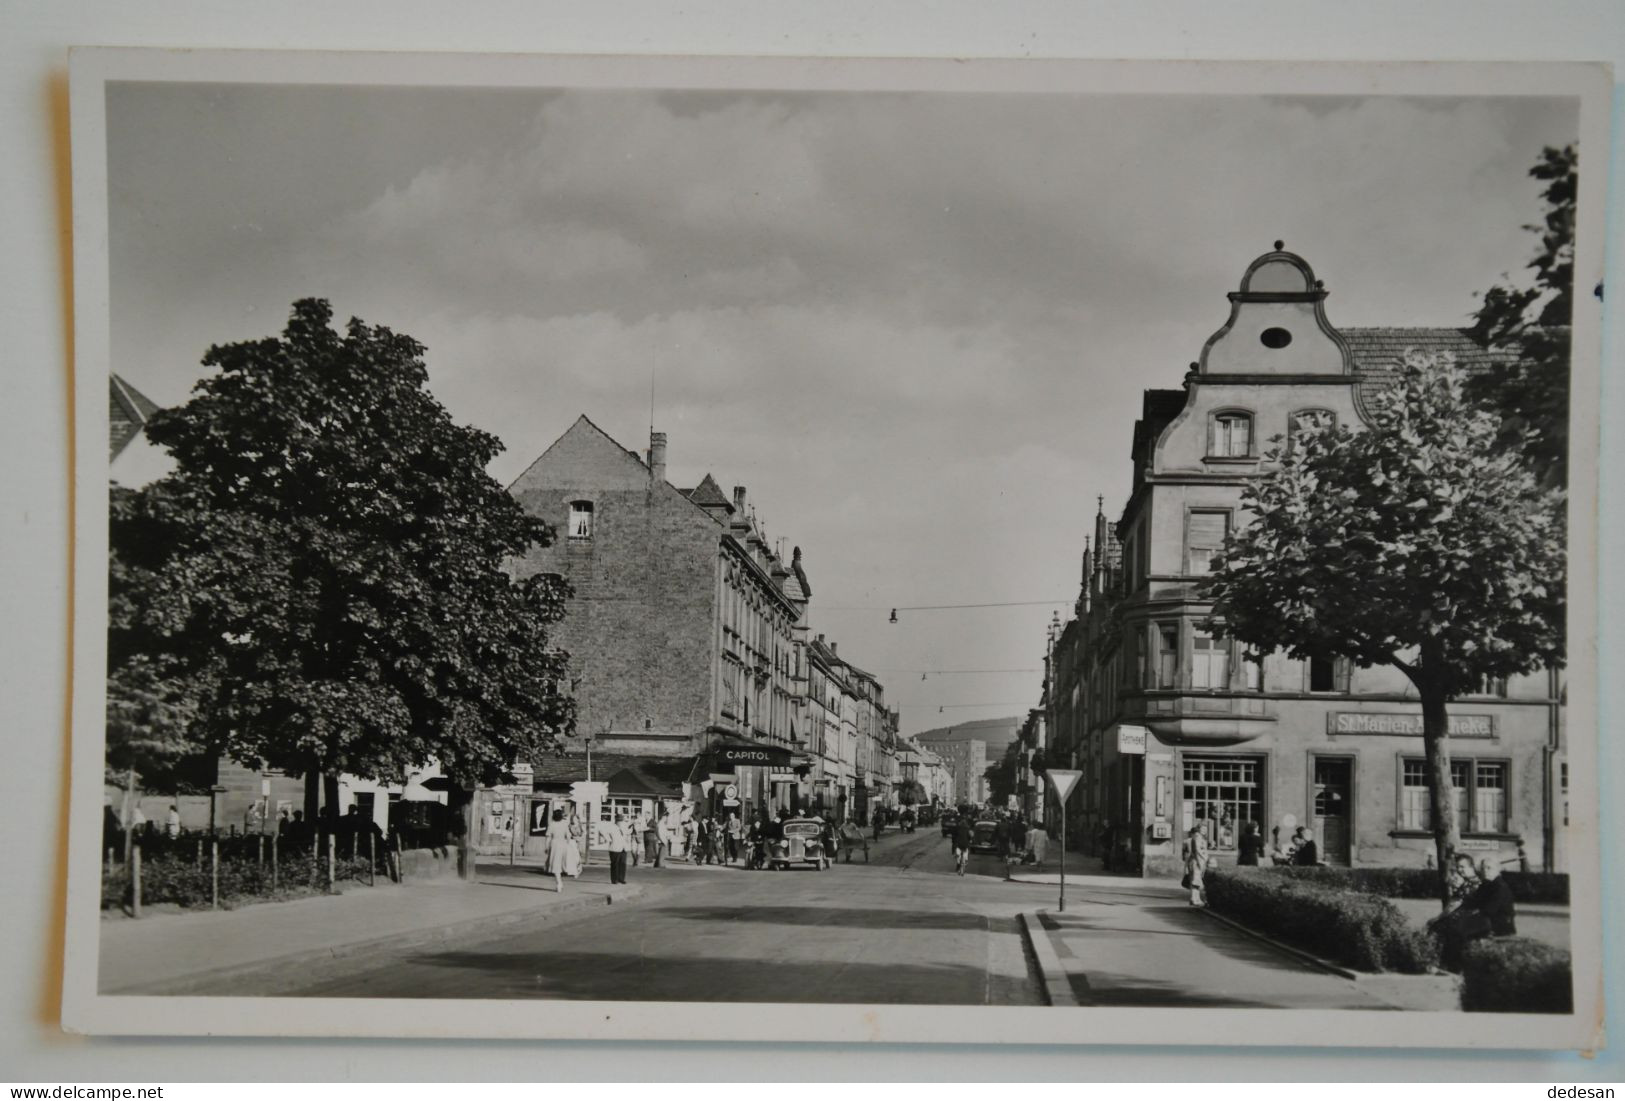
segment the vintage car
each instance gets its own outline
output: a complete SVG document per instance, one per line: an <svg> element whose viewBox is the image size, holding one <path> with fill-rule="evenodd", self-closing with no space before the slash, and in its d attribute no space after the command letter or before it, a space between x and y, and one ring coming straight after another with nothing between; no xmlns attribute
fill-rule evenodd
<svg viewBox="0 0 1625 1101"><path fill-rule="evenodd" d="M943 812L940 819L941 827L941 832L943 836L951 836L953 833L958 821L958 816L953 810Z"/></svg>
<svg viewBox="0 0 1625 1101"><path fill-rule="evenodd" d="M983 819L976 822L974 826L971 847L971 852L992 853L999 853L999 847L997 836L998 824L992 820Z"/></svg>
<svg viewBox="0 0 1625 1101"><path fill-rule="evenodd" d="M809 818L786 819L782 824L782 839L773 840L769 845L768 866L775 871L798 864L809 864L821 870L827 869L831 862L829 855L825 853L821 837L824 825L821 820Z"/></svg>

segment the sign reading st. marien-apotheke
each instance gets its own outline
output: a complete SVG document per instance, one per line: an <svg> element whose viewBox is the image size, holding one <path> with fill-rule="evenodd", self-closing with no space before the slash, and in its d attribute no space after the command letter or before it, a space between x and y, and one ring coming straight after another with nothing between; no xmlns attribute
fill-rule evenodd
<svg viewBox="0 0 1625 1101"><path fill-rule="evenodd" d="M1355 712L1334 712L1328 714L1328 733L1333 734L1356 734L1406 736L1420 737L1423 733L1423 719L1420 714ZM1464 738L1495 738L1495 716L1484 714L1450 714L1448 718L1449 736Z"/></svg>

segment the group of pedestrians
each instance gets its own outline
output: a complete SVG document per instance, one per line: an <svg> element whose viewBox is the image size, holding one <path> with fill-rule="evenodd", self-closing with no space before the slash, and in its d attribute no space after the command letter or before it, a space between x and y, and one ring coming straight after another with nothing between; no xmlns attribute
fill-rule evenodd
<svg viewBox="0 0 1625 1101"><path fill-rule="evenodd" d="M1446 909L1429 923L1428 929L1440 942L1441 960L1447 968L1459 968L1462 949L1472 941L1487 937L1516 935L1515 901L1511 888L1502 876L1499 860L1487 857L1476 863L1467 854L1457 853L1447 874L1451 897Z"/></svg>
<svg viewBox="0 0 1625 1101"><path fill-rule="evenodd" d="M1004 863L1006 880L1011 879L1015 866L1030 864L1041 870L1047 858L1048 835L1041 822L1029 822L1022 814L999 811L993 814L991 820L994 825L992 846ZM976 836L975 815L962 813L957 818L950 834L957 875L965 875Z"/></svg>

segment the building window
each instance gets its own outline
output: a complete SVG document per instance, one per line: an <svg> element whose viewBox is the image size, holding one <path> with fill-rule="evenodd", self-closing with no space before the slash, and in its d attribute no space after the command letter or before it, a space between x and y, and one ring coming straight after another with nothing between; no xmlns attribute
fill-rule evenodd
<svg viewBox="0 0 1625 1101"><path fill-rule="evenodd" d="M1229 532L1231 516L1229 510L1199 510L1190 512L1187 517L1186 556L1186 574L1190 576L1204 576L1210 574L1216 561L1221 558L1225 540Z"/></svg>
<svg viewBox="0 0 1625 1101"><path fill-rule="evenodd" d="M1473 805L1471 818L1473 831L1481 833L1506 833L1507 809L1507 768L1504 762L1477 761L1474 767Z"/></svg>
<svg viewBox="0 0 1625 1101"><path fill-rule="evenodd" d="M1210 421L1209 456L1224 458L1245 458L1251 456L1252 436L1252 418L1249 414L1238 412L1216 413Z"/></svg>
<svg viewBox="0 0 1625 1101"><path fill-rule="evenodd" d="M594 506L590 501L575 501L570 503L567 531L569 539L590 539L593 534Z"/></svg>
<svg viewBox="0 0 1625 1101"><path fill-rule="evenodd" d="M1503 698L1507 697L1508 682L1506 677L1491 677L1487 676L1480 679L1472 694Z"/></svg>
<svg viewBox="0 0 1625 1101"><path fill-rule="evenodd" d="M1507 805L1508 767L1506 761L1470 760L1453 759L1450 764L1455 800L1457 833L1505 833L1507 829ZM1426 762L1424 758L1405 758L1402 763L1400 829L1426 832L1432 829Z"/></svg>
<svg viewBox="0 0 1625 1101"><path fill-rule="evenodd" d="M1199 826L1213 849L1234 850L1242 823L1247 821L1264 822L1262 795L1262 762L1256 758L1208 757L1185 756L1182 761L1182 781L1183 819L1185 827Z"/></svg>
<svg viewBox="0 0 1625 1101"><path fill-rule="evenodd" d="M644 800L634 798L610 797L600 804L599 813L599 821L603 823L612 823L616 814L624 815L628 824L642 813L645 808Z"/></svg>
<svg viewBox="0 0 1625 1101"><path fill-rule="evenodd" d="M1305 409L1293 412L1288 419L1288 440L1289 444L1302 432L1312 433L1336 428L1336 413L1327 409Z"/></svg>
<svg viewBox="0 0 1625 1101"><path fill-rule="evenodd" d="M1243 686L1246 691L1253 692L1260 692L1264 691L1263 680L1263 656L1255 652L1248 652L1243 655Z"/></svg>
<svg viewBox="0 0 1625 1101"><path fill-rule="evenodd" d="M1215 636L1211 633L1198 628L1193 633L1192 688L1201 689L1223 689L1228 687L1229 675L1230 646L1228 640Z"/></svg>
<svg viewBox="0 0 1625 1101"><path fill-rule="evenodd" d="M1178 624L1158 624L1156 628L1157 649L1156 688L1172 688L1177 686L1178 660Z"/></svg>
<svg viewBox="0 0 1625 1101"><path fill-rule="evenodd" d="M1308 691L1315 693L1346 693L1350 690L1351 664L1349 660L1342 657L1315 657L1308 662Z"/></svg>

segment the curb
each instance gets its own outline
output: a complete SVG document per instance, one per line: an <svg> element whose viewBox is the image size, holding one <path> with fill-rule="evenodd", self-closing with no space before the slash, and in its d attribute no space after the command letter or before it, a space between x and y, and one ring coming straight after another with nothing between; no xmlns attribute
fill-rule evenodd
<svg viewBox="0 0 1625 1101"><path fill-rule="evenodd" d="M1023 931L1036 959L1042 976L1045 997L1048 1004L1053 1007L1079 1007L1080 1003L1076 997L1067 973L1042 923L1041 917L1042 911L1022 911L1020 915Z"/></svg>
<svg viewBox="0 0 1625 1101"><path fill-rule="evenodd" d="M1207 906L1198 907L1203 913L1241 933L1301 962L1315 968L1352 981L1360 981L1362 973L1322 959L1312 954L1281 942L1257 931L1233 919L1215 912Z"/></svg>
<svg viewBox="0 0 1625 1101"><path fill-rule="evenodd" d="M615 895L589 895L541 908L516 909L465 920L341 944L292 952L266 959L172 977L154 982L141 982L99 992L103 994L156 996L224 994L220 987L232 983L255 983L254 996L275 996L311 984L311 977L299 972L309 964L342 961L352 966L372 963L380 957L444 942L478 937L491 932L547 922L566 915L572 915L638 899L646 892L643 886L630 886Z"/></svg>

